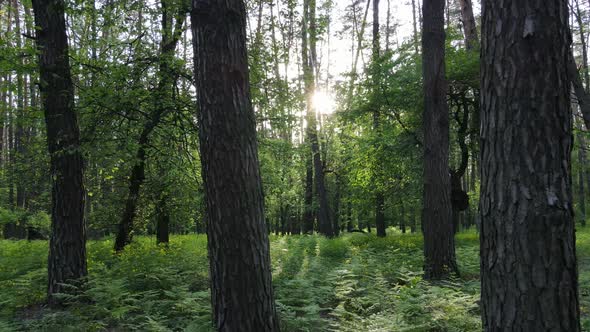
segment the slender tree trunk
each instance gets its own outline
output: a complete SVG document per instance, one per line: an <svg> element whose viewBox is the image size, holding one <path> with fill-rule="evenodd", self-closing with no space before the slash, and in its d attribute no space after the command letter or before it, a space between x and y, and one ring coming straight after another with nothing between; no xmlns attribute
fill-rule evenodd
<svg viewBox="0 0 590 332"><path fill-rule="evenodd" d="M347 205L347 232L352 232L354 228L353 222L352 205L352 204L349 197L349 199Z"/></svg>
<svg viewBox="0 0 590 332"><path fill-rule="evenodd" d="M579 219L582 226L585 226L586 209L585 204L585 180L584 182L585 174L585 168L587 160L585 148L586 144L584 136L579 131L576 135L576 139L578 140L578 160L579 164L578 177L578 182L579 204L580 212Z"/></svg>
<svg viewBox="0 0 590 332"><path fill-rule="evenodd" d="M47 130L47 142L50 156L52 187L51 232L48 263L48 300L51 305L57 305L60 300L55 294L69 291L63 284L86 276L87 272L85 243L86 239L84 213L83 159L80 149L79 127L74 107L74 90L71 78L68 51L68 47L64 14L64 2L57 0L33 0L35 23L37 29L36 38L39 51L40 86Z"/></svg>
<svg viewBox="0 0 590 332"><path fill-rule="evenodd" d="M412 7L413 21L412 20L413 26L413 38L415 51L415 55L418 56L419 52L419 47L420 47L419 43L418 34L418 20L416 15L417 13L416 5L416 1L420 1L418 0L411 0Z"/></svg>
<svg viewBox="0 0 590 332"><path fill-rule="evenodd" d="M476 23L473 12L472 0L459 0L459 3L461 11L462 23L465 40L465 45L467 50L474 50L479 49L479 39L477 30Z"/></svg>
<svg viewBox="0 0 590 332"><path fill-rule="evenodd" d="M405 212L405 208L403 200L400 200L400 228L403 234L407 233L406 232L406 227Z"/></svg>
<svg viewBox="0 0 590 332"><path fill-rule="evenodd" d="M445 77L445 63L444 0L425 0L423 6L423 13L424 21L423 25L422 48L424 88L424 112L423 116L424 140L424 162L423 179L424 183L422 220L424 235L424 253L425 257L424 270L426 279L437 279L444 278L452 272L458 272L456 263L451 200L451 187L449 169L449 109L446 101L447 83Z"/></svg>
<svg viewBox="0 0 590 332"><path fill-rule="evenodd" d="M304 233L308 234L312 234L314 230L314 217L313 194L313 186L314 182L313 177L313 159L312 154L306 154L305 160L306 164L305 192L304 201L304 208L305 208L303 217L304 227ZM309 87L308 80L313 81L313 76L311 79L307 76L309 71L308 38L307 24L309 7L309 1L304 1L303 5L302 36L302 66L304 73L305 94L307 95L311 93L308 91ZM308 99L307 102L307 108L310 102ZM308 135L306 135L306 139L308 139ZM310 126L308 121L308 126ZM308 129L306 133L310 130Z"/></svg>
<svg viewBox="0 0 590 332"><path fill-rule="evenodd" d="M168 197L164 195L160 199L157 204L156 211L156 219L157 217L156 224L157 222L156 229L156 236L158 244L162 243L166 244L169 243L169 229L170 217L167 202Z"/></svg>
<svg viewBox="0 0 590 332"><path fill-rule="evenodd" d="M213 1L194 0L191 15L194 50L195 76L197 91L199 127L199 137L203 178L206 195L208 223L207 229L214 327L219 331L279 331L278 320L273 299L268 232L264 217L262 185L259 168L255 118L251 102L246 46L246 9L242 0Z"/></svg>
<svg viewBox="0 0 590 332"><path fill-rule="evenodd" d="M129 189L123 214L118 226L118 230L115 242L115 251L121 251L132 239L133 223L137 213L137 207L140 196L140 190L145 178L145 167L147 159L147 152L151 134L161 121L163 116L170 111L170 102L173 98L173 74L171 65L174 59L174 53L181 37L187 9L183 7L174 8L171 0L161 0L162 16L162 36L160 48L159 81L157 88L154 94L155 106L145 123L138 141L139 146L129 180Z"/></svg>
<svg viewBox="0 0 590 332"><path fill-rule="evenodd" d="M411 233L415 233L416 231L416 216L415 209L413 206L410 210L410 223Z"/></svg>
<svg viewBox="0 0 590 332"><path fill-rule="evenodd" d="M376 137L376 142L375 149L379 155L381 149L380 146L381 135L379 105L377 103L380 87L380 71L379 67L380 55L380 34L379 11L379 0L373 0L373 23L372 57L373 101L373 130ZM375 221L377 236L382 237L386 237L386 230L384 210L385 197L383 191L377 182L379 182L377 175L381 171L382 167L379 156L375 161L373 179L375 191Z"/></svg>
<svg viewBox="0 0 590 332"><path fill-rule="evenodd" d="M534 0L524 0L507 7L500 1L487 1L483 3L481 82L482 137L481 142L481 167L482 171L480 205L481 227L481 277L483 326L485 331L580 331L577 270L571 183L572 116L570 106L570 78L567 70L570 38L567 1L541 2Z"/></svg>
<svg viewBox="0 0 590 332"><path fill-rule="evenodd" d="M302 40L302 57L307 108L307 119L306 139L311 148L311 152L313 164L313 170L315 177L316 194L318 201L318 209L317 213L318 225L318 231L323 235L330 237L334 235L325 184L323 165L321 159L317 129L317 124L315 110L313 103L313 95L315 91L315 86L314 69L317 63L316 48L317 31L315 14L316 8L315 0L305 0L304 8L308 8L305 14L303 33L305 36ZM309 26L305 27L307 21ZM309 38L306 36L309 32ZM307 43L309 40L309 48Z"/></svg>

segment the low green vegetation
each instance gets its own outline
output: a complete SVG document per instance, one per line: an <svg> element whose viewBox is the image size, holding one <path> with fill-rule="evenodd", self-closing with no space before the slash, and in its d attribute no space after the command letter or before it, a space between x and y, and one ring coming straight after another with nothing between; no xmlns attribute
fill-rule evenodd
<svg viewBox="0 0 590 332"><path fill-rule="evenodd" d="M353 233L332 240L317 236L272 236L271 243L275 294L283 331L480 331L478 235L472 231L457 235L457 253L462 273L461 278L435 283L422 281L422 236L395 234L382 239L369 234ZM111 240L88 242L89 276L86 284L79 287L78 295L67 298L71 305L60 311L46 309L42 304L46 294L46 271L47 241L0 241L0 331L210 331L210 323L206 238L202 235L172 236L169 247L157 246L152 238L140 237L120 255L113 255ZM581 307L584 330L590 331L590 230L578 231Z"/></svg>

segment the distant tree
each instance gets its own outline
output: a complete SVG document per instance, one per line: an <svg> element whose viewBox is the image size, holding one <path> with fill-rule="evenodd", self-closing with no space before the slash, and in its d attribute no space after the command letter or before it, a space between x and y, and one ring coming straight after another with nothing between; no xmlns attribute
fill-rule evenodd
<svg viewBox="0 0 590 332"><path fill-rule="evenodd" d="M457 272L452 216L450 175L449 168L449 110L446 99L447 95L447 84L445 76L445 61L444 0L425 0L423 4L423 16L422 49L424 102L423 125L424 136L423 147L424 151L423 170L423 179L424 183L422 220L424 236L424 253L425 257L424 270L426 279L437 279L442 278L453 272Z"/></svg>
<svg viewBox="0 0 590 332"><path fill-rule="evenodd" d="M120 251L132 240L133 222L136 217L141 185L142 186L145 179L145 168L147 157L147 152L150 142L150 136L155 129L162 121L163 117L172 110L174 90L174 74L173 69L174 53L181 37L188 7L186 0L160 0L162 15L162 30L160 47L158 75L159 81L156 88L153 92L155 106L146 120L138 140L139 145L129 179L129 189L123 214L119 223L115 244L115 250ZM165 211L165 204L159 204L157 220L158 242L167 242L168 236L168 216L162 215Z"/></svg>
<svg viewBox="0 0 590 332"><path fill-rule="evenodd" d="M310 176L309 171L311 162L313 172L318 205L317 216L319 233L330 237L334 235L333 226L326 187L323 163L322 164L318 135L316 115L316 108L313 102L313 97L316 90L315 83L316 81L314 73L317 69L317 33L316 0L304 0L304 14L302 34L302 63L304 79L306 104L306 119L307 123L306 132L306 142L310 148L311 157L307 164L306 185L306 204L308 201L308 197L310 190ZM305 229L309 231L308 224ZM309 219L303 222L308 223Z"/></svg>
<svg viewBox="0 0 590 332"><path fill-rule="evenodd" d="M373 78L373 122L373 129L375 133L376 139L375 153L379 155L381 147L381 134L380 136L381 128L379 106L377 97L381 88L379 64L380 58L380 40L379 7L379 0L373 0L373 19L372 64L373 70L372 74ZM384 215L385 196L379 184L375 183L375 223L377 236L382 237L386 237L385 213ZM381 171L382 167L377 156L376 161L375 172Z"/></svg>
<svg viewBox="0 0 590 332"><path fill-rule="evenodd" d="M68 50L68 45L64 15L64 2L59 0L34 0L33 5L36 27L37 25L36 39L39 50L40 87L47 131L47 144L50 155L52 185L51 232L48 263L48 300L51 305L59 304L59 300L54 294L67 291L63 284L83 277L87 274L86 251L85 245L86 239L84 213L83 158L81 154L78 122L74 107L74 90L71 77Z"/></svg>
<svg viewBox="0 0 590 332"><path fill-rule="evenodd" d="M482 171L480 205L481 229L481 277L483 326L485 331L580 331L577 270L571 182L572 116L570 106L570 78L567 71L570 43L567 1L549 1L523 0L508 6L498 1L483 1L481 76L481 167Z"/></svg>
<svg viewBox="0 0 590 332"><path fill-rule="evenodd" d="M264 213L262 187L259 165L254 113L251 102L246 46L246 15L243 0L211 1L194 0L191 15L194 48L195 74L197 90L199 130L202 170L207 206L207 229L210 264L211 290L214 323L217 331L278 331L278 321L273 297L268 236Z"/></svg>

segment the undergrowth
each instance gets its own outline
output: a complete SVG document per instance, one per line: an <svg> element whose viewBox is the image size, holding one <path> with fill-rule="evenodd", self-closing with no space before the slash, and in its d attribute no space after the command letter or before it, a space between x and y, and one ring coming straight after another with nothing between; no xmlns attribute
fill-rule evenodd
<svg viewBox="0 0 590 332"><path fill-rule="evenodd" d="M391 235L385 238L378 238L370 234L352 233L333 240L317 236L271 236L271 254L275 295L282 331L481 331L479 307L479 251L477 234L469 232L457 235L457 256L462 276L447 281L433 283L422 280L422 238L418 235ZM203 235L172 236L169 247L157 246L152 238L140 237L120 255L112 254L112 240L88 242L88 280L73 296L63 297L70 304L65 310L50 310L45 308L47 241L0 241L0 331L212 331L209 299L206 239ZM590 332L590 231L578 232L581 308L584 329Z"/></svg>

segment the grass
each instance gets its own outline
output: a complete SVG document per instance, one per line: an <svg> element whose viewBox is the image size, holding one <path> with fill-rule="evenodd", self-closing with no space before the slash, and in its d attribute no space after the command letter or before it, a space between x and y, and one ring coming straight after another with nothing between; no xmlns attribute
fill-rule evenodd
<svg viewBox="0 0 590 332"><path fill-rule="evenodd" d="M482 331L479 316L479 251L477 234L470 232L457 235L457 254L462 276L458 278L443 282L431 283L422 280L422 238L418 235L391 235L385 238L356 233L329 240L319 236L271 236L271 250L275 295L283 331ZM207 268L206 238L201 235L172 236L169 248L155 245L155 239L140 237L121 255L112 255L112 240L88 242L88 281L78 295L63 298L73 304L65 310L49 310L41 304L45 301L47 241L0 241L0 331L211 331ZM584 329L590 332L590 230L586 229L578 233L577 247L579 259L581 308Z"/></svg>

